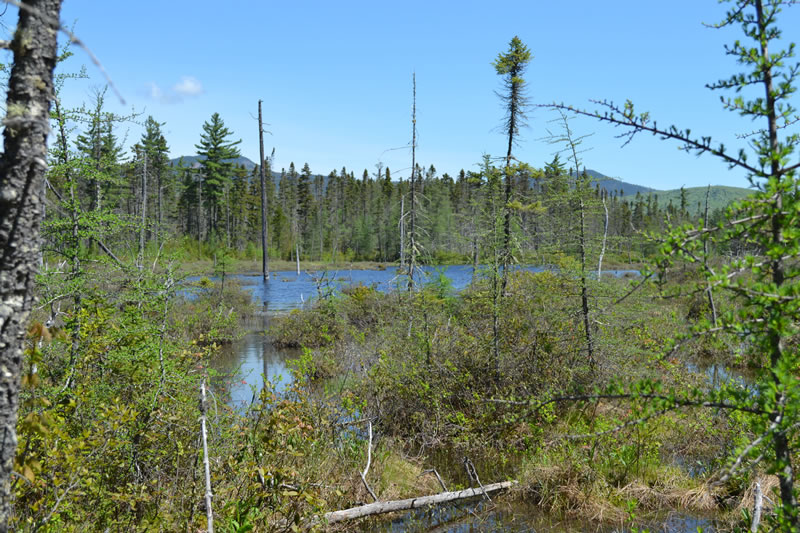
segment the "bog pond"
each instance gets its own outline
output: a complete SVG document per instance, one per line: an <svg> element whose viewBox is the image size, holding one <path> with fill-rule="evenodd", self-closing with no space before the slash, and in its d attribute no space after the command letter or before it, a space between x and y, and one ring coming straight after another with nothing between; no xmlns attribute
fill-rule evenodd
<svg viewBox="0 0 800 533"><path fill-rule="evenodd" d="M291 378L287 363L300 354L298 349L276 348L266 334L272 315L308 305L320 292L336 291L345 286L363 284L385 292L405 287L406 280L398 275L396 267L390 267L385 270L345 270L322 272L273 272L267 282L259 275L233 275L226 278L236 280L251 296L261 311L246 319L242 326L246 333L238 340L223 347L213 363L216 371L225 378L217 379L217 388L235 409L246 410L263 386L264 375L280 392L285 389ZM498 505L490 508L479 499L469 502L413 511L380 523L370 522L367 530L389 532L419 532L428 531L461 533L483 531L521 532L534 531L556 533L591 531L608 533L627 531L626 527L602 527L557 519L532 506L518 503ZM681 513L664 513L648 525L650 531L680 532L717 531L713 518L686 515ZM465 288L473 279L473 268L467 264L435 268L423 266L421 283L444 276L455 291ZM617 277L636 277L639 273L635 270L609 270L602 274ZM546 267L525 267L532 271L544 271ZM718 379L716 369L713 376Z"/></svg>

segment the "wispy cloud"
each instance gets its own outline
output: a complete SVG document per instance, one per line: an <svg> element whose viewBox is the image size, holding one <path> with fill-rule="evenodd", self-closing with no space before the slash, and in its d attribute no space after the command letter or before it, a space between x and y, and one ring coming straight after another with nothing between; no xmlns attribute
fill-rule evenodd
<svg viewBox="0 0 800 533"><path fill-rule="evenodd" d="M174 84L171 88L164 90L156 82L150 82L147 86L146 91L148 98L163 104L173 104L182 102L184 99L198 96L204 92L202 83L197 79L191 76L183 76L178 83Z"/></svg>
<svg viewBox="0 0 800 533"><path fill-rule="evenodd" d="M203 91L203 87L201 82L195 78L190 76L184 76L179 83L175 84L172 88L172 91L179 95L186 97L196 96L202 94Z"/></svg>

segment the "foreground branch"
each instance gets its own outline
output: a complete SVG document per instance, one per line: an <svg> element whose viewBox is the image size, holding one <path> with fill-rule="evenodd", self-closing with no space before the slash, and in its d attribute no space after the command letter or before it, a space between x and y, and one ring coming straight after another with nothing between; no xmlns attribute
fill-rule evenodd
<svg viewBox="0 0 800 533"><path fill-rule="evenodd" d="M369 437L367 449L367 462L364 471L360 473L361 479L366 489L372 497L375 502L378 502L378 498L374 492L371 488L366 479L371 463L371 456L372 438L373 436L371 419L369 422L368 431Z"/></svg>

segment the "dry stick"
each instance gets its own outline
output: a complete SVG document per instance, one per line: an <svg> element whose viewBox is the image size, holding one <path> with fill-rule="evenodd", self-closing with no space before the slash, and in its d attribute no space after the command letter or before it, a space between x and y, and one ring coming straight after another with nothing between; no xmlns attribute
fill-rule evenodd
<svg viewBox="0 0 800 533"><path fill-rule="evenodd" d="M717 325L717 313L712 291L712 286L710 280L707 283L707 297L712 314L713 324L716 328ZM710 194L710 185L709 183L705 198L704 223L704 229L708 227L709 196ZM708 271L708 239L705 234L703 237L703 260L704 268Z"/></svg>
<svg viewBox="0 0 800 533"><path fill-rule="evenodd" d="M202 381L201 388L201 430L204 459L205 479L206 487L205 498L207 518L207 529L208 533L213 533L212 491L211 487L210 468L207 441L206 414L206 395L205 380Z"/></svg>
<svg viewBox="0 0 800 533"><path fill-rule="evenodd" d="M760 521L762 509L763 499L763 495L760 483L756 482L754 498L754 506L753 517L751 525L751 533L757 533Z"/></svg>
<svg viewBox="0 0 800 533"><path fill-rule="evenodd" d="M137 268L141 271L144 266L145 240L146 228L147 200L147 152L145 149L144 152L142 174L142 191L141 206L142 212L140 233L139 240L139 251Z"/></svg>
<svg viewBox="0 0 800 533"><path fill-rule="evenodd" d="M485 499L491 503L493 502L488 495L485 489L479 479L477 471L474 465L469 458L465 456L463 459L463 463L468 476L471 482L474 481L477 483L481 490Z"/></svg>
<svg viewBox="0 0 800 533"><path fill-rule="evenodd" d="M371 457L372 435L373 437L372 428L372 423L370 419L368 426L368 431L369 439L367 451L367 462L364 471L360 473L361 479L366 489L372 497L375 502L379 501L377 497L371 488L366 480L366 476L368 472L371 462Z"/></svg>
<svg viewBox="0 0 800 533"><path fill-rule="evenodd" d="M446 493L447 489L441 477L438 472L435 468L425 470L421 473L419 477L428 473L433 473L436 477L443 491Z"/></svg>
<svg viewBox="0 0 800 533"><path fill-rule="evenodd" d="M604 231L601 250L599 255L598 264L598 282L601 278L602 264L606 248L607 239L609 222L609 213L605 198L604 192L601 189L601 194L602 204L604 208Z"/></svg>

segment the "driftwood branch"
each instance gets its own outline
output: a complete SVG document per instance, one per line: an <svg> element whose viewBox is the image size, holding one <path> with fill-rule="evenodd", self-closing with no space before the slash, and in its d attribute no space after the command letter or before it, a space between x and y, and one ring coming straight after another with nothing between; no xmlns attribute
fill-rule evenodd
<svg viewBox="0 0 800 533"><path fill-rule="evenodd" d="M369 437L367 451L367 462L364 471L360 473L361 479L366 489L372 497L375 502L378 502L378 499L366 480L367 473L371 464L371 455L372 439L373 435L372 430L372 423L370 419L368 426L368 435Z"/></svg>
<svg viewBox="0 0 800 533"><path fill-rule="evenodd" d="M433 495L407 499L373 503L353 508L325 513L324 518L328 524L350 520L368 516L406 510L416 509L428 506L481 496L485 493L493 492L509 488L517 483L516 481L507 481L484 486L482 490L478 488L471 488L459 491L441 493Z"/></svg>

